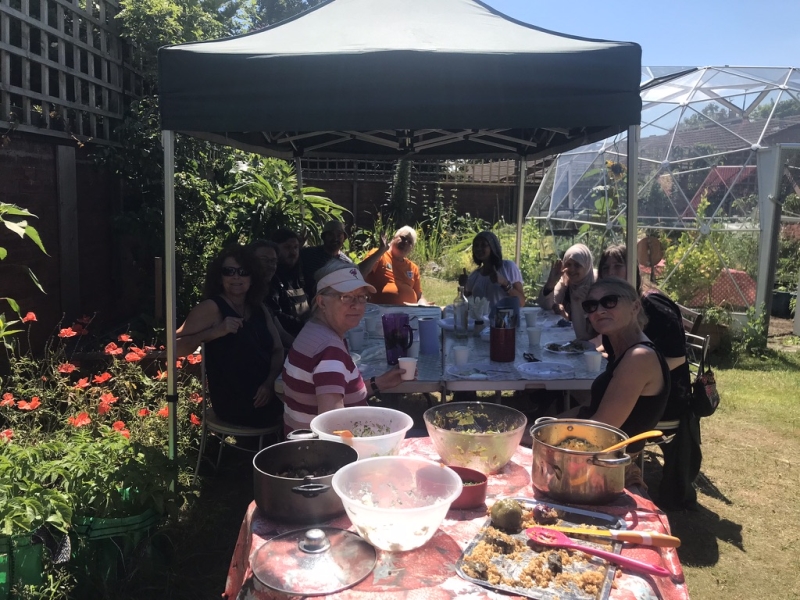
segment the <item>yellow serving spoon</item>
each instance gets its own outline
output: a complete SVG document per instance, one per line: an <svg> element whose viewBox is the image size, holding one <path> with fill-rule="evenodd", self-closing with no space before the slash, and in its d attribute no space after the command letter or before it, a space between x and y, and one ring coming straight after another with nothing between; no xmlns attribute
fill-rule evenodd
<svg viewBox="0 0 800 600"><path fill-rule="evenodd" d="M632 443L642 440L661 436L663 435L662 431L656 430L651 430L636 435L615 444L597 453L599 454L603 454L612 452L621 448L623 448Z"/></svg>

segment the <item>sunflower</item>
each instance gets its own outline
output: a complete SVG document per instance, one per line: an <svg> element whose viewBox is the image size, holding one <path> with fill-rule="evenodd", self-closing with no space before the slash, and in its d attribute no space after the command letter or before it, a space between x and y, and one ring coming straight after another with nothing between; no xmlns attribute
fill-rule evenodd
<svg viewBox="0 0 800 600"><path fill-rule="evenodd" d="M626 171L625 166L618 162L609 161L608 159L605 163L609 178L615 181L619 181L625 177Z"/></svg>

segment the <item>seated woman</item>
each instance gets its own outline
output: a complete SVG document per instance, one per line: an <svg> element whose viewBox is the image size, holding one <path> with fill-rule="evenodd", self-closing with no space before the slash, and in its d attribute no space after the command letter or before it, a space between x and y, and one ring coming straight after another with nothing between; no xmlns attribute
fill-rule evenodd
<svg viewBox="0 0 800 600"><path fill-rule="evenodd" d="M615 278L608 278L599 281L591 286L583 303L583 309L595 330L608 338L615 360L609 363L607 369L595 379L592 385L590 406L581 408L577 416L606 423L620 429L630 436L652 429L661 418L670 392L669 367L661 354L642 331L647 321L637 292L628 282ZM633 456L642 450L646 441L640 441L628 446L627 452Z"/></svg>
<svg viewBox="0 0 800 600"><path fill-rule="evenodd" d="M478 267L467 278L465 288L465 295L489 299L492 308L502 299L512 297L518 298L520 306L524 306L525 302L521 273L517 265L512 261L503 259L500 242L496 235L488 230L476 235L473 241L472 248L473 261Z"/></svg>
<svg viewBox="0 0 800 600"><path fill-rule="evenodd" d="M275 327L278 332L285 350L290 348L294 340L294 336L285 330L280 321L276 316L281 310L280 306L272 292L271 287L273 278L277 270L279 249L278 245L275 242L263 240L256 240L248 245L248 250L251 251L260 262L262 266L263 275L267 292L264 301L264 303L272 317Z"/></svg>
<svg viewBox="0 0 800 600"><path fill-rule="evenodd" d="M206 370L211 402L215 413L220 419L233 424L255 427L263 427L280 424L284 407L274 394L274 382L280 373L283 360L283 347L270 315L262 302L265 290L261 265L254 255L240 245L225 248L208 267L204 289L204 300L190 312L185 321L177 330L177 354L184 355L193 352L201 343L205 343Z"/></svg>
<svg viewBox="0 0 800 600"><path fill-rule="evenodd" d="M643 331L663 356L670 369L670 393L661 421L680 421L673 441L662 446L664 461L662 480L659 492L659 504L673 508L688 508L696 505L696 491L692 485L699 472L702 461L699 420L690 410L691 382L688 362L686 356L686 339L680 308L667 296L654 288L642 292L639 284L641 305L649 321ZM624 279L627 275L627 248L623 244L608 247L601 257L598 268L600 278L614 277ZM610 363L614 360L613 348L609 348L607 338L603 335L603 347L607 350Z"/></svg>
<svg viewBox="0 0 800 600"><path fill-rule="evenodd" d="M575 244L565 252L563 260L557 260L552 266L548 279L540 293L537 302L543 309L552 309L554 313L560 315L571 322L577 339L582 340L589 340L597 335L592 330L587 321L581 305L586 298L589 289L598 277L593 267L593 257L588 247L583 244Z"/></svg>
<svg viewBox="0 0 800 600"><path fill-rule="evenodd" d="M359 267L365 274L366 282L376 288L377 292L371 299L376 304L398 305L415 304L425 305L430 304L424 299L421 288L421 280L418 266L408 258L417 242L417 233L413 228L406 226L398 230L387 246L385 236L381 236L381 246L369 253Z"/></svg>
<svg viewBox="0 0 800 600"><path fill-rule="evenodd" d="M400 385L402 371L398 368L391 369L382 375L370 378L367 388L351 357L344 339L345 333L358 325L364 315L369 293L375 293L375 288L365 282L356 265L334 259L316 272L317 292L313 300L311 317L295 340L285 362L283 370L284 396L284 426L287 433L296 429L308 429L313 416L338 408L349 406L366 405L366 397Z"/></svg>

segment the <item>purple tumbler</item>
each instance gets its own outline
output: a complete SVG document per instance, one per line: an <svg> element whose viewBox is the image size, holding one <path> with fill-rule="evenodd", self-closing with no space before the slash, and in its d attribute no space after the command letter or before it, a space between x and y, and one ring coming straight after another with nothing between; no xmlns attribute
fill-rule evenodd
<svg viewBox="0 0 800 600"><path fill-rule="evenodd" d="M382 316L387 362L390 365L397 365L399 358L407 356L407 351L413 343L413 331L409 325L409 315L405 313L396 313L392 314L385 314Z"/></svg>

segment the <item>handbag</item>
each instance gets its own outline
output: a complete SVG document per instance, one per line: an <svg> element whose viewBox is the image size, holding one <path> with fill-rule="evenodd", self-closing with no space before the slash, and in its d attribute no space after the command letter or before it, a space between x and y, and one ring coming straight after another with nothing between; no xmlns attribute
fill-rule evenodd
<svg viewBox="0 0 800 600"><path fill-rule="evenodd" d="M704 364L704 360L702 358L698 370L698 374L692 385L691 404L692 411L699 417L707 417L712 415L716 410L720 402L720 397L716 385L715 377L713 371Z"/></svg>

